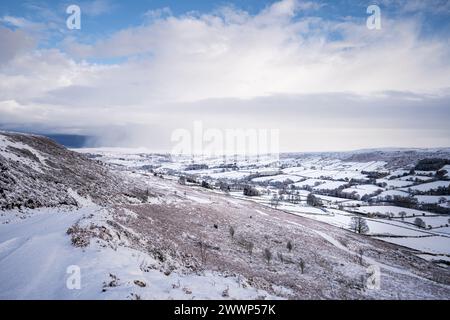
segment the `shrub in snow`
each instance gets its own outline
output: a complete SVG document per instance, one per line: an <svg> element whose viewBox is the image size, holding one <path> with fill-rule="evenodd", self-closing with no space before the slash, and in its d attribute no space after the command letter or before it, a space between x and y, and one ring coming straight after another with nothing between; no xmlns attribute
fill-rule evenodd
<svg viewBox="0 0 450 320"><path fill-rule="evenodd" d="M363 265L363 257L364 253L363 249L360 248L358 251L358 256L359 264L362 265Z"/></svg>
<svg viewBox="0 0 450 320"><path fill-rule="evenodd" d="M206 265L207 257L207 251L208 247L206 243L202 241L199 241L198 246L199 244L200 252L201 262L204 267Z"/></svg>
<svg viewBox="0 0 450 320"><path fill-rule="evenodd" d="M258 196L260 195L259 191L255 188L251 186L245 186L243 190L243 194L246 196L250 196L250 197L254 196Z"/></svg>
<svg viewBox="0 0 450 320"><path fill-rule="evenodd" d="M426 226L425 220L424 222L421 218L417 218L414 220L414 224L418 227L421 228L425 228Z"/></svg>
<svg viewBox="0 0 450 320"><path fill-rule="evenodd" d="M106 291L106 287L115 287L119 286L119 281L120 279L115 275L110 273L109 275L111 279L109 282L104 282L103 285L103 291Z"/></svg>
<svg viewBox="0 0 450 320"><path fill-rule="evenodd" d="M277 256L279 260L283 263L284 263L284 258L282 253L281 252L277 252Z"/></svg>
<svg viewBox="0 0 450 320"><path fill-rule="evenodd" d="M222 293L222 297L226 298L229 297L229 288L227 285L227 289L225 289Z"/></svg>
<svg viewBox="0 0 450 320"><path fill-rule="evenodd" d="M229 228L229 233L232 239L233 238L234 238L235 231L233 227L231 225Z"/></svg>
<svg viewBox="0 0 450 320"><path fill-rule="evenodd" d="M299 265L302 275L304 272L305 263L303 259L300 259L299 261Z"/></svg>
<svg viewBox="0 0 450 320"><path fill-rule="evenodd" d="M134 284L140 287L146 287L146 283L142 281L138 280L134 280Z"/></svg>
<svg viewBox="0 0 450 320"><path fill-rule="evenodd" d="M311 193L307 196L307 204L311 206L320 206L322 204L320 199L316 197Z"/></svg>
<svg viewBox="0 0 450 320"><path fill-rule="evenodd" d="M288 241L286 246L289 252L291 252L293 247L293 246L291 242L292 241Z"/></svg>
<svg viewBox="0 0 450 320"><path fill-rule="evenodd" d="M202 187L208 189L213 189L213 187L206 181L202 181L201 186Z"/></svg>
<svg viewBox="0 0 450 320"><path fill-rule="evenodd" d="M265 248L263 252L263 255L267 262L269 264L272 258L272 254L270 250L271 249Z"/></svg>
<svg viewBox="0 0 450 320"><path fill-rule="evenodd" d="M239 240L238 238L237 243L247 251L250 256L252 255L253 250L254 246L253 242L250 241L243 238L244 237L239 237Z"/></svg>
<svg viewBox="0 0 450 320"><path fill-rule="evenodd" d="M71 242L73 246L82 248L87 247L90 243L91 232L86 229L82 228L77 225L72 225L66 232L67 234L71 236Z"/></svg>
<svg viewBox="0 0 450 320"><path fill-rule="evenodd" d="M277 195L276 194L272 194L274 195L272 196L270 205L274 207L275 208L277 207L279 203L279 199Z"/></svg>

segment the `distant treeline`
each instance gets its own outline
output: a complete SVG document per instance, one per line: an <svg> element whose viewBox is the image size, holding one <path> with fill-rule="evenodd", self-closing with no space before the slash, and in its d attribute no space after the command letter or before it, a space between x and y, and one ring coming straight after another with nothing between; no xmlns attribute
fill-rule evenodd
<svg viewBox="0 0 450 320"><path fill-rule="evenodd" d="M429 159L425 159L419 160L419 161L415 167L415 170L424 171L435 171L440 169L444 166L450 164L450 159L432 158L427 158Z"/></svg>

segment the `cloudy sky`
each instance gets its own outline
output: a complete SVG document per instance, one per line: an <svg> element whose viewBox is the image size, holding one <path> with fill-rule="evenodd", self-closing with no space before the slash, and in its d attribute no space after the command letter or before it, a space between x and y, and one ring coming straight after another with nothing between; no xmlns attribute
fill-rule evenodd
<svg viewBox="0 0 450 320"><path fill-rule="evenodd" d="M226 1L99 0L93 1L7 1L0 2L0 128L33 132L93 135L97 144L112 146L144 146L159 150L171 150L171 134L178 128L192 129L194 121L202 121L204 127L216 129L279 129L281 151L320 151L386 147L450 147L450 1L442 0L315 1L297 0L268 1L258 0ZM66 8L73 3L81 8L81 30L71 30L66 27ZM375 3L381 8L381 30L367 28L367 7Z"/></svg>

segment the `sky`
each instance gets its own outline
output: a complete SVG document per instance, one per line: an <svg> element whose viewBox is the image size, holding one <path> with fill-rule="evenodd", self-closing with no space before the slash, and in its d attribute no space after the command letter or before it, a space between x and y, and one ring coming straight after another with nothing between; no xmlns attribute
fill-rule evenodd
<svg viewBox="0 0 450 320"><path fill-rule="evenodd" d="M0 1L0 129L53 134L76 134L92 136L91 143L99 146L146 147L156 151L170 151L173 147L172 134L180 129L191 130L199 122L207 129L223 131L236 129L279 130L279 151L329 151L393 147L450 148L450 0L392 0L364 1L360 0L316 1L299 0L187 1L138 0L124 1L112 0L70 1ZM81 29L67 28L67 7L74 4L81 9ZM366 9L375 3L380 9L381 29L368 28L367 19L373 14Z"/></svg>

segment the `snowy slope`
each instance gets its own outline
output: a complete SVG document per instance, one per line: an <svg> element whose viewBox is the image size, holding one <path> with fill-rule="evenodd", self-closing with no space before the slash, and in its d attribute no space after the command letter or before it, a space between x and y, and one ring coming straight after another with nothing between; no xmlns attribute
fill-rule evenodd
<svg viewBox="0 0 450 320"><path fill-rule="evenodd" d="M90 195L94 201L104 202L126 193L139 197L139 191L133 186L127 185L126 180L107 169L104 165L90 160L83 155L68 150L45 137L15 133L0 132L0 209L51 207L61 205L77 205L76 200L67 192L70 188L76 191L81 195Z"/></svg>
<svg viewBox="0 0 450 320"><path fill-rule="evenodd" d="M115 247L106 246L106 243L93 243L86 248L77 248L72 245L65 231L79 220L87 217L92 213L101 209L95 206L91 206L73 211L62 212L58 209L40 209L27 219L0 225L0 299L168 299L222 299L223 291L228 289L229 298L251 299L262 298L277 298L264 291L242 286L246 281L232 276L226 278L212 272L201 274L184 274L175 272L167 274L158 270L160 263L148 254L120 244ZM70 271L73 266L80 268L80 289L69 289L66 284L70 279ZM145 284L145 288L137 285L135 281L141 284ZM104 210L101 215L109 216Z"/></svg>

